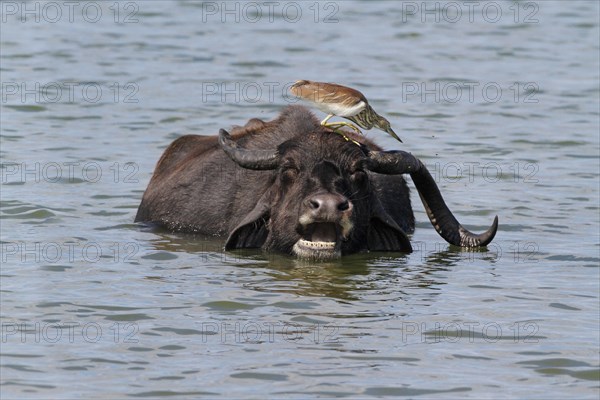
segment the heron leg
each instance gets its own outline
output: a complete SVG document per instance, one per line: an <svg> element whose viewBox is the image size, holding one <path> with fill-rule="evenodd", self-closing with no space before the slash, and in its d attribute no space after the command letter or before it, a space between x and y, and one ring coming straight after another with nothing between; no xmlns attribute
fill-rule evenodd
<svg viewBox="0 0 600 400"><path fill-rule="evenodd" d="M359 128L355 125L351 123L342 121L338 122L336 122L328 123L328 120L334 116L333 114L329 114L320 124L323 126L328 127L334 130L336 130L342 127L342 126L346 126L350 128L355 131L355 132L360 134L362 133Z"/></svg>
<svg viewBox="0 0 600 400"><path fill-rule="evenodd" d="M342 130L336 129L332 129L332 131L340 135L347 141L349 141L360 147L361 145L360 143L348 137Z"/></svg>
<svg viewBox="0 0 600 400"><path fill-rule="evenodd" d="M350 141L359 146L362 144L352 139L348 138L340 128L344 126L348 126L358 134L362 134L359 128L353 124L346 122L342 122L344 121L338 122L328 123L327 121L335 115L329 114L320 124L325 127L332 129L336 133L340 134L346 141Z"/></svg>
<svg viewBox="0 0 600 400"><path fill-rule="evenodd" d="M361 147L361 144L358 142L352 139L347 137L347 136L342 133L338 131L334 131L337 133L341 134L346 141L349 141L358 146Z"/></svg>
<svg viewBox="0 0 600 400"><path fill-rule="evenodd" d="M327 126L327 121L334 116L333 114L329 114L320 124L324 126Z"/></svg>
<svg viewBox="0 0 600 400"><path fill-rule="evenodd" d="M334 130L336 130L344 126L346 126L350 128L359 134L362 134L361 130L355 125L351 123L342 121L338 122L328 123L323 124L322 122L321 125L328 127L329 127Z"/></svg>

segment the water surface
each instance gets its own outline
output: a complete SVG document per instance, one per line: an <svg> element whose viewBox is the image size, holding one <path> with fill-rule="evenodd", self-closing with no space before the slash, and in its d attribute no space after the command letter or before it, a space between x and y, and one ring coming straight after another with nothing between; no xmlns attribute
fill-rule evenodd
<svg viewBox="0 0 600 400"><path fill-rule="evenodd" d="M27 3L40 15L23 15L22 3L2 3L1 108L2 398L272 397L597 398L599 385L599 77L599 9L597 1L492 3L502 12L462 9L461 18L443 1L433 14L423 13L420 2L283 2L271 12L232 2L229 15L220 3L152 1L78 5L71 21L66 7L58 20L50 3ZM417 222L412 254L387 253L359 254L328 263L314 264L258 251L222 253L223 240L151 230L132 221L157 159L172 140L186 133L213 134L254 117L271 119L292 100L285 96L285 85L298 79L340 82L361 89L380 113L388 116L405 145L375 130L366 134L384 147L411 151L427 164L454 214L469 230L482 231L499 215L499 234L486 251L464 251L448 246L431 228L415 190L412 196Z"/></svg>

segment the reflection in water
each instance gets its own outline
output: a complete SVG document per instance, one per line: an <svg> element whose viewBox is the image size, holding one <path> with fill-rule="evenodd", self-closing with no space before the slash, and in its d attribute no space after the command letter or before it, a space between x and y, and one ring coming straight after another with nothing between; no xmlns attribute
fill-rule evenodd
<svg viewBox="0 0 600 400"><path fill-rule="evenodd" d="M201 253L207 253L222 252L224 243L224 239L219 237L213 237L195 234L179 233L170 232L160 227L151 227L147 226L143 229L152 232L155 237L148 241L154 249L163 251L172 252Z"/></svg>
<svg viewBox="0 0 600 400"><path fill-rule="evenodd" d="M259 292L274 292L291 293L303 296L322 296L347 301L360 299L373 293L392 293L399 299L409 295L415 295L412 289L429 289L445 284L445 273L458 264L465 261L465 254L489 254L486 249L467 252L459 248L450 248L446 250L422 255L423 262L417 267L409 264L410 254L398 253L360 253L347 256L340 259L317 262L299 259L288 255L264 252L259 249L241 249L233 251L223 251L224 238L168 232L160 229L152 229L156 237L149 242L155 250L170 252L192 254L198 258L199 265L195 268L204 268L211 264L234 266L240 268L261 270L259 281L245 285ZM433 290L425 293L435 296L437 291Z"/></svg>
<svg viewBox="0 0 600 400"><path fill-rule="evenodd" d="M471 262L478 260L484 261L488 264L493 264L499 259L499 254L492 246L481 248L466 249L454 246L449 246L447 250L439 251L430 253L425 256L425 263L432 267L438 267L442 266L447 267L453 267L460 263Z"/></svg>

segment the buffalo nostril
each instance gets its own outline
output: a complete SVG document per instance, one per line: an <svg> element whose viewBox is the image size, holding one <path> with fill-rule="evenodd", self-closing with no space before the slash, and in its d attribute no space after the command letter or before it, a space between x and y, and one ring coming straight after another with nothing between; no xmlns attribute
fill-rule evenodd
<svg viewBox="0 0 600 400"><path fill-rule="evenodd" d="M348 200L344 200L343 202L339 203L337 209L340 211L345 211L349 209L350 205Z"/></svg>
<svg viewBox="0 0 600 400"><path fill-rule="evenodd" d="M343 196L335 194L325 193L327 194L319 194L307 199L306 204L307 209L312 213L314 218L337 218L340 213L345 213L352 209L352 204L348 199Z"/></svg>

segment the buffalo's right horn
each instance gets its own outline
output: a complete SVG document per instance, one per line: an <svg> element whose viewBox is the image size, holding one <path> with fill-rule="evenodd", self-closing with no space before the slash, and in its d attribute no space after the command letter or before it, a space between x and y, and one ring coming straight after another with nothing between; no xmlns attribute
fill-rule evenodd
<svg viewBox="0 0 600 400"><path fill-rule="evenodd" d="M279 153L275 150L249 150L237 147L237 144L226 130L220 128L219 135L219 143L226 154L241 167L254 170L271 170L276 168L279 164Z"/></svg>

